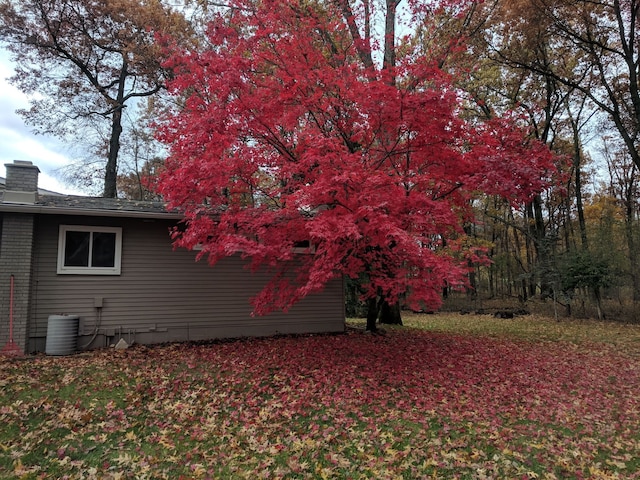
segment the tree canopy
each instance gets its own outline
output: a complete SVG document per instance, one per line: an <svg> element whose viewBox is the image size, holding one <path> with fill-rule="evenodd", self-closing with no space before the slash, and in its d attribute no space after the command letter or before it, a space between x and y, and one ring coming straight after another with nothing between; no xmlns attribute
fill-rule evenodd
<svg viewBox="0 0 640 480"><path fill-rule="evenodd" d="M363 298L382 298L394 304L403 298L409 305L437 306L443 286L461 286L465 281L469 260L478 260L481 252L466 242L462 225L471 219L470 201L478 191L502 195L514 201L524 201L546 186L554 170L553 157L545 146L529 138L515 118L494 118L481 123L462 118L461 99L448 76L423 48L406 42L395 48L395 60L377 65L378 51L372 37L359 31L371 12L352 11L347 3L268 0L257 2L233 0L229 10L216 13L209 30L209 45L200 51L175 50L167 64L176 74L170 85L173 94L185 96L184 108L167 117L161 135L171 150L159 188L172 207L185 211L185 227L174 231L178 246L199 247L212 264L235 253L250 258L253 269L263 266L273 269L273 281L253 300L256 314L286 307L340 275L363 278ZM297 245L309 245L308 255L295 255Z"/></svg>

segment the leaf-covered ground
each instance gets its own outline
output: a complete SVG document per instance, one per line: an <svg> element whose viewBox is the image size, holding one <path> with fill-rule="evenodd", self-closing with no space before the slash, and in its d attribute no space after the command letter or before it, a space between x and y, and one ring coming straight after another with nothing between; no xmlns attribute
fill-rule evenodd
<svg viewBox="0 0 640 480"><path fill-rule="evenodd" d="M175 345L152 348L138 347L122 352L107 350L60 358L41 356L24 360L0 360L0 478L471 478L640 478L640 327L601 324L561 324L534 318L495 321L486 317L423 317L411 317L408 322L423 329L392 329L383 335L368 335L354 329L344 335L289 337L231 341L204 345Z"/></svg>

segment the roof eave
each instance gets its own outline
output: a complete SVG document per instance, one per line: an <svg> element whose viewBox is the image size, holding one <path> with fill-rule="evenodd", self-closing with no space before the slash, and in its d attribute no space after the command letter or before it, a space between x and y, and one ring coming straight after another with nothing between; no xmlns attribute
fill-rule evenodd
<svg viewBox="0 0 640 480"><path fill-rule="evenodd" d="M132 218L157 219L181 219L185 217L182 214L177 212L156 212L123 210L97 209L54 207L41 205L27 204L13 204L0 202L0 212L15 213L45 214L52 215L89 216Z"/></svg>

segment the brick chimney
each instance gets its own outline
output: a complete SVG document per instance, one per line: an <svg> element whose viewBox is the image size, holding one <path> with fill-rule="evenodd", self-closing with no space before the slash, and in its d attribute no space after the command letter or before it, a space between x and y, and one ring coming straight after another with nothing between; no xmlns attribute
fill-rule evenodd
<svg viewBox="0 0 640 480"><path fill-rule="evenodd" d="M1 226L0 231L0 346L5 345L9 342L9 318L13 319L13 334L15 343L21 352L27 352L29 348L29 324L31 316L32 279L35 218L33 213L23 212L19 207L16 211L3 211L0 217ZM39 169L28 161L16 161L6 165L6 181L1 203L6 205L7 203L27 205L32 205L38 200L37 188ZM11 300L10 284L14 283L14 294Z"/></svg>
<svg viewBox="0 0 640 480"><path fill-rule="evenodd" d="M40 171L37 166L33 165L31 161L27 161L15 160L13 163L5 164L6 170L6 182L3 202L8 203L29 204L33 204L37 202L38 180L38 175Z"/></svg>

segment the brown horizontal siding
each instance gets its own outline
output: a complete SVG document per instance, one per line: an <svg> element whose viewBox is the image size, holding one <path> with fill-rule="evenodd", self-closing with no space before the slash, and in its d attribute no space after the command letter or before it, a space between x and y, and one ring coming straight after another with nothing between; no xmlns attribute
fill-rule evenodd
<svg viewBox="0 0 640 480"><path fill-rule="evenodd" d="M269 273L264 271L254 273L244 267L244 261L238 256L225 259L212 268L205 261L195 262L195 252L173 250L168 234L169 223L127 219L119 221L106 218L85 219L84 225L121 226L123 242L121 276L85 275L60 275L56 273L58 230L59 224L78 224L78 219L42 215L37 222L32 312L33 320L30 331L33 345L43 343L34 339L46 336L48 315L65 313L81 316L80 334L93 333L98 312L94 305L95 297L103 298L100 327L101 333L110 334L114 331L134 331L137 342L152 343L159 341L292 333L341 331L344 327L344 310L341 281L331 282L323 291L305 298L286 313L276 312L264 317L252 317L249 298L257 294L269 279Z"/></svg>

